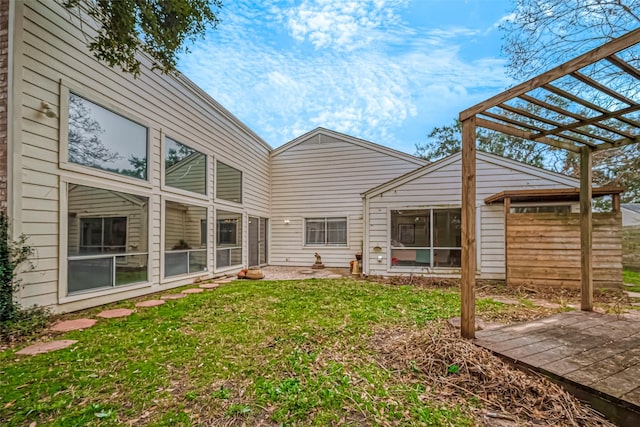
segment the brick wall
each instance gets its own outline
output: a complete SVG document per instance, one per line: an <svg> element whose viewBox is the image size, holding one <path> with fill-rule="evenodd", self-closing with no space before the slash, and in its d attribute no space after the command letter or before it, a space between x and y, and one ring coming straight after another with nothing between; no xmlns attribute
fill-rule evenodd
<svg viewBox="0 0 640 427"><path fill-rule="evenodd" d="M0 0L0 209L6 210L7 204L7 139L8 135L7 128L7 103L9 90L8 83L8 46L9 32L8 28L9 20L9 0Z"/></svg>

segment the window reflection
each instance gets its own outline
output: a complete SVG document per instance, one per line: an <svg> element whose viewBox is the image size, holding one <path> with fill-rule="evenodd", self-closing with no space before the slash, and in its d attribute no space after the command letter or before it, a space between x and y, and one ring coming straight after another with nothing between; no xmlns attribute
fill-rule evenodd
<svg viewBox="0 0 640 427"><path fill-rule="evenodd" d="M206 155L188 147L169 138L165 138L165 184L172 187L201 194L206 194L206 173L207 169L206 164Z"/></svg>
<svg viewBox="0 0 640 427"><path fill-rule="evenodd" d="M242 203L242 172L221 162L217 162L216 169L216 197L221 199L238 203Z"/></svg>
<svg viewBox="0 0 640 427"><path fill-rule="evenodd" d="M147 128L120 115L110 111L75 94L69 93L69 102L68 160L70 162L123 175L147 180Z"/></svg>

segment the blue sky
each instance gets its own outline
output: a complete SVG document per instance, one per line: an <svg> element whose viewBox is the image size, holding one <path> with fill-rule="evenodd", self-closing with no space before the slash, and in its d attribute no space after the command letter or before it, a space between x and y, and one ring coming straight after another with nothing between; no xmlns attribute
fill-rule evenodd
<svg viewBox="0 0 640 427"><path fill-rule="evenodd" d="M505 75L506 60L500 53L501 33L496 26L509 14L510 0L287 0L260 2L239 0L226 2L220 14L222 22L203 39L190 46L190 53L181 57L178 68L270 144L277 147L306 132L321 126L414 154L416 143L424 142L432 127L450 124L460 111L503 90L512 83Z"/></svg>

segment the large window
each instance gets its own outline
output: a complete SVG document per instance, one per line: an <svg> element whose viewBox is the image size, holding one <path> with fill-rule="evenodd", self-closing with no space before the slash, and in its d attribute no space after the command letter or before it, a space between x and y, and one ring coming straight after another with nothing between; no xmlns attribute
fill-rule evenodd
<svg viewBox="0 0 640 427"><path fill-rule="evenodd" d="M69 184L67 189L68 205L68 233L67 237L68 255L68 266L67 289L69 294L119 286L148 281L147 273L148 253L147 244L148 202L147 198L125 193L81 185Z"/></svg>
<svg viewBox="0 0 640 427"><path fill-rule="evenodd" d="M169 138L165 138L165 184L172 187L201 194L207 194L206 182L207 166L206 155L177 142Z"/></svg>
<svg viewBox="0 0 640 427"><path fill-rule="evenodd" d="M147 128L122 116L110 111L75 94L69 93L69 100L68 161L74 163L140 179L147 180Z"/></svg>
<svg viewBox="0 0 640 427"><path fill-rule="evenodd" d="M238 203L242 203L242 172L221 162L218 161L216 165L216 198Z"/></svg>
<svg viewBox="0 0 640 427"><path fill-rule="evenodd" d="M165 253L164 257L165 263L164 271L165 277L207 271L207 257L206 228L207 208L167 201L165 207L164 227L165 231Z"/></svg>
<svg viewBox="0 0 640 427"><path fill-rule="evenodd" d="M461 209L427 209L425 210L391 210L391 262L393 267L409 266L414 267L460 267L461 259Z"/></svg>
<svg viewBox="0 0 640 427"><path fill-rule="evenodd" d="M325 217L323 218L305 218L305 245L347 245L347 219L344 217Z"/></svg>
<svg viewBox="0 0 640 427"><path fill-rule="evenodd" d="M216 268L219 269L242 264L242 215L238 213L228 212L229 211L218 210L216 214Z"/></svg>

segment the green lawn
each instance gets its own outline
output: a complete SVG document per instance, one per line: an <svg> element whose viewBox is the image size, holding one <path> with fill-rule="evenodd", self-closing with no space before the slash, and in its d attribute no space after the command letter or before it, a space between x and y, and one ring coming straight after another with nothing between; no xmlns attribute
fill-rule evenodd
<svg viewBox="0 0 640 427"><path fill-rule="evenodd" d="M428 384L412 385L401 382L393 371L383 368L376 360L371 338L375 331L387 328L420 328L435 320L459 315L459 296L456 290L429 290L345 280L270 281L236 281L215 290L168 302L161 307L142 309L125 319L100 320L92 329L67 333L57 338L79 340L69 349L31 357L18 357L12 349L0 353L0 419L3 425L14 426L31 424L64 426L83 425L216 425L239 424L254 425L264 420L269 425L329 425L344 422L348 425L468 425L474 423L472 413L479 403L475 400L449 406L430 400ZM489 300L479 301L479 310L494 312L511 308ZM133 307L133 301L119 303L117 307Z"/></svg>
<svg viewBox="0 0 640 427"><path fill-rule="evenodd" d="M628 270L623 270L623 282L626 284L630 284L635 285L632 287L625 287L625 290L636 292L640 292L640 273Z"/></svg>

